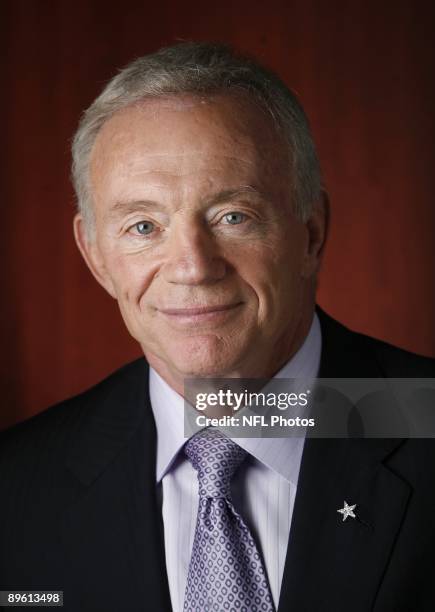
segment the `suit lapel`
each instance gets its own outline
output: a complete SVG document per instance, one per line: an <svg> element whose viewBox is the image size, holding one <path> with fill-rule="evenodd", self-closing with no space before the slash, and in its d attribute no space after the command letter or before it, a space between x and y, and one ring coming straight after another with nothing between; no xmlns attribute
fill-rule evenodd
<svg viewBox="0 0 435 612"><path fill-rule="evenodd" d="M306 440L301 466L278 611L297 610L319 610L328 609L340 611L351 607L354 612L371 609L395 542L411 491L409 485L388 468L388 459L402 444L404 440L370 439L311 439ZM357 337L319 311L322 330L322 352L320 378L378 377L383 375L373 357L366 353L365 347L358 344ZM356 505L356 519L349 517L345 522L337 511L345 502Z"/></svg>
<svg viewBox="0 0 435 612"><path fill-rule="evenodd" d="M279 612L290 610L318 610L329 609L339 611L352 607L353 612L371 609L403 518L410 492L409 486L387 468L383 461L401 444L402 440L321 440L309 439L306 444L300 475L281 592ZM345 522L337 511L345 502L357 505L355 509L356 519L348 518ZM360 599L354 600L356 592Z"/></svg>
<svg viewBox="0 0 435 612"><path fill-rule="evenodd" d="M71 588L76 600L77 609L86 610L106 609L115 610L171 610L166 573L161 515L157 505L155 476L156 434L148 393L148 367L143 359L128 368L123 376L118 376L103 401L99 400L84 415L80 433L66 463L75 487L73 498L63 513L60 522L61 537L70 566ZM139 609L138 602L144 602Z"/></svg>

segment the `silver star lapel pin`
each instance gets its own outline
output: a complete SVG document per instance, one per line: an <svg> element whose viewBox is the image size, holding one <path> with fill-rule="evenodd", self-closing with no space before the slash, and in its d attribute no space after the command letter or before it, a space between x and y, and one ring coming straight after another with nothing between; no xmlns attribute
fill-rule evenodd
<svg viewBox="0 0 435 612"><path fill-rule="evenodd" d="M348 517L355 518L356 518L354 511L357 505L356 504L352 505L348 505L346 501L344 501L344 507L340 509L337 510L337 512L343 515L343 523Z"/></svg>

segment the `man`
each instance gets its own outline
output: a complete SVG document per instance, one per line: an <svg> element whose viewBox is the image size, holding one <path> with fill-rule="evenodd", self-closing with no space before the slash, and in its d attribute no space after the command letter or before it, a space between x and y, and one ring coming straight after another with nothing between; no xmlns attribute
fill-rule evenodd
<svg viewBox="0 0 435 612"><path fill-rule="evenodd" d="M73 173L79 208L73 224L77 244L96 280L116 299L129 332L140 344L146 357L121 369L92 389L3 433L0 469L2 503L0 585L3 590L64 590L64 609L76 611L173 610L361 611L394 612L434 609L435 603L431 566L435 541L435 450L431 440L249 439L233 442L212 430L185 441L183 429L183 395L185 378L362 377L433 377L433 362L347 330L315 306L316 279L327 234L328 211L315 150L304 114L294 97L273 73L219 45L182 44L136 60L119 73L84 114L73 144ZM226 482L210 480L225 472L232 471Z"/></svg>

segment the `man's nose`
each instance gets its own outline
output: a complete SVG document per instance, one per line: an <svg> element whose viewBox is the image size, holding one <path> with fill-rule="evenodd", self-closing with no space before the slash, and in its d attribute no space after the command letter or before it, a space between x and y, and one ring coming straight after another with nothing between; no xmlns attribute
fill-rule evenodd
<svg viewBox="0 0 435 612"><path fill-rule="evenodd" d="M195 222L180 223L176 228L173 228L168 243L167 257L163 269L164 279L171 283L191 285L213 283L223 278L226 273L226 263L219 249L216 238L209 229L199 221Z"/></svg>

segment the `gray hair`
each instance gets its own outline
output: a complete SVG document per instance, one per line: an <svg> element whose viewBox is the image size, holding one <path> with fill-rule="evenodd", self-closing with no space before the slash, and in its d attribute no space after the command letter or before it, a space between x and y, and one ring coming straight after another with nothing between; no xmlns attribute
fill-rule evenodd
<svg viewBox="0 0 435 612"><path fill-rule="evenodd" d="M72 178L76 193L78 208L85 220L88 228L92 227L94 219L89 171L90 158L97 135L104 123L118 111L143 99L185 94L204 96L220 93L236 93L244 92L254 100L270 115L277 130L288 144L292 168L290 174L292 180L294 212L302 221L306 221L310 216L322 190L321 172L308 121L304 112L296 97L275 74L252 59L238 54L227 45L189 42L175 45L136 59L119 72L106 86L102 92L83 114L72 144Z"/></svg>

